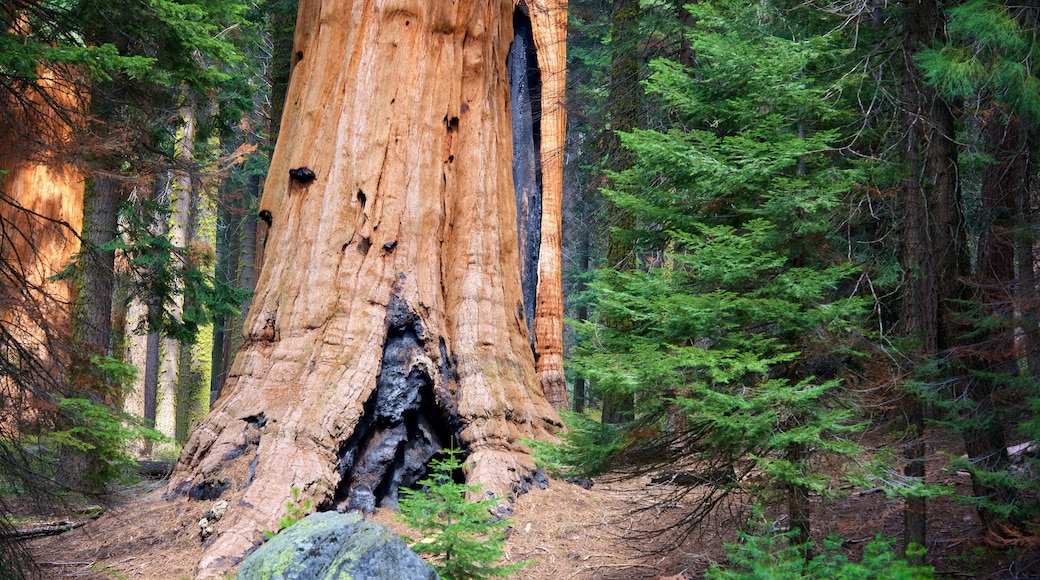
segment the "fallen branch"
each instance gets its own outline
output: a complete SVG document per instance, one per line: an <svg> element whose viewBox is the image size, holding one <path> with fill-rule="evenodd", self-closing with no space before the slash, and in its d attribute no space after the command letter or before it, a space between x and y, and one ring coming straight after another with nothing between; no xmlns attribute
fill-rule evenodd
<svg viewBox="0 0 1040 580"><path fill-rule="evenodd" d="M90 520L76 521L69 521L64 521L37 525L29 527L11 529L0 533L0 539L7 540L23 540L31 538L47 536L60 534L85 525Z"/></svg>

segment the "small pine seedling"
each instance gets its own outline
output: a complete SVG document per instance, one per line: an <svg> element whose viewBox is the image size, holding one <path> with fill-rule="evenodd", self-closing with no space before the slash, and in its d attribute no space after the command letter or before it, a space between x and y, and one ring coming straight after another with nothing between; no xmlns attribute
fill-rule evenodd
<svg viewBox="0 0 1040 580"><path fill-rule="evenodd" d="M491 514L498 502L494 498L472 502L466 500L466 494L479 492L481 486L454 482L453 473L462 467L459 449L451 448L444 451L446 458L431 461L432 475L418 482L422 490L403 489L399 505L401 512L398 518L420 532L424 539L415 542L406 537L415 552L432 556L432 565L444 580L478 580L497 577L507 577L525 566L528 562L521 562L505 565L495 565L503 556L504 529L509 525L507 519L495 519Z"/></svg>

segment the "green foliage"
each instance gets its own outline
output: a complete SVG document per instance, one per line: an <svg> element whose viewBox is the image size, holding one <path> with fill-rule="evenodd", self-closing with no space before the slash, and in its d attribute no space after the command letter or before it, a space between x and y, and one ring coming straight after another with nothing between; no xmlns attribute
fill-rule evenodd
<svg viewBox="0 0 1040 580"><path fill-rule="evenodd" d="M908 498L933 498L954 495L955 488L940 484L928 483L919 478L907 476L902 472L897 449L888 447L872 450L870 458L862 459L856 469L848 474L848 478L854 484L866 489L879 488L889 499Z"/></svg>
<svg viewBox="0 0 1040 580"><path fill-rule="evenodd" d="M94 80L110 80L113 74L120 72L132 78L139 78L154 66L155 59L139 56L122 56L114 45L108 43L97 46L54 45L24 37L5 30L0 32L0 69L9 79L30 82L40 79L40 66L73 66L89 72Z"/></svg>
<svg viewBox="0 0 1040 580"><path fill-rule="evenodd" d="M751 532L738 532L740 544L727 544L729 567L712 566L704 576L710 580L800 580L804 579L869 580L881 578L896 580L926 580L933 577L933 568L925 566L911 566L892 549L894 541L879 535L865 546L862 560L858 563L850 562L842 549L842 540L833 536L824 541L822 553L806 561L805 554L810 551L793 542L794 534L789 531L776 531L774 523L751 521ZM923 555L923 549L918 548L914 555Z"/></svg>
<svg viewBox="0 0 1040 580"><path fill-rule="evenodd" d="M103 356L93 355L90 360L92 366L105 377L105 383L111 387L113 392L121 395L125 393L127 389L131 388L137 379L139 371L138 367L116 358L107 355Z"/></svg>
<svg viewBox="0 0 1040 580"><path fill-rule="evenodd" d="M495 565L503 557L502 546L505 537L503 532L509 521L490 515L499 502L495 498L469 502L465 495L479 493L480 486L457 483L453 476L462 469L461 451L452 447L443 451L445 458L431 461L432 474L417 483L424 488L420 490L401 489L400 519L418 531L424 537L412 543L413 551L433 556L432 564L444 580L467 580L509 576L524 566L526 562L503 565Z"/></svg>
<svg viewBox="0 0 1040 580"><path fill-rule="evenodd" d="M279 520L279 530L274 532L265 529L262 534L266 541L272 538L283 530L291 526L308 515L312 507L312 501L309 497L301 503L299 499L300 491L294 485L291 489L292 500L285 504L286 511L286 515Z"/></svg>
<svg viewBox="0 0 1040 580"><path fill-rule="evenodd" d="M925 74L925 79L948 98L963 98L977 95L990 96L1011 106L1014 112L1034 122L1040 119L1040 80L1030 69L1031 65L1040 55L1040 46L1034 39L1035 18L1030 11L1023 11L1017 6L991 0L970 0L948 8L947 32L949 39L945 44L920 51L914 58Z"/></svg>
<svg viewBox="0 0 1040 580"><path fill-rule="evenodd" d="M813 469L809 457L820 452L849 456L859 448L843 436L858 428L841 392L841 370L858 356L854 349L867 305L850 290L861 269L849 260L837 227L837 209L867 174L864 165L841 154L842 129L855 113L836 98L838 88L856 79L836 76L833 66L847 55L840 33L812 34L820 16L807 13L805 29L777 13L763 16L761 8L731 1L687 5L698 25L687 36L699 63L695 69L665 60L652 61L646 88L672 122L667 130L637 130L620 137L637 159L633 168L616 175L607 197L639 220L632 235L641 264L634 272L599 271L588 287L595 319L576 326L580 337L571 366L603 392L635 399L636 421L616 435L592 425L581 425L559 451L559 461L593 473L610 463L626 467L654 461L662 470L680 460L710 473L716 488L749 493L759 500L793 497L792 491L827 493L829 478Z"/></svg>
<svg viewBox="0 0 1040 580"><path fill-rule="evenodd" d="M1008 422L1007 429L1014 440L1025 441L1026 448L1014 461L1000 465L996 462L977 462L965 457L947 454L948 464L947 469L969 473L974 484L983 489L1000 490L1013 490L1008 494L983 494L975 496L955 496L956 500L976 507L1006 522L1037 521L1040 517L1040 454L1036 450L1036 442L1040 441L1040 422L1037 418L1040 407L1040 398L1034 377L1019 375L1016 368L1007 372L985 371L972 371L970 380L986 381L998 394L992 398L1003 402L1001 411L1016 420ZM931 361L919 367L913 381L908 384L908 390L940 412L933 423L952 432L968 435L987 428L987 422L997 419L992 415L986 416L974 412L977 403L951 390L947 376L957 376L949 367L953 360ZM951 493L949 489L939 490L921 484L921 493ZM994 324L991 318L986 324Z"/></svg>
<svg viewBox="0 0 1040 580"><path fill-rule="evenodd" d="M139 201L140 207L125 203L121 212L124 217L122 231L105 249L123 251L133 273L130 297L137 297L150 305L147 321L147 330L161 332L182 342L191 343L196 340L200 328L219 317L239 314L238 308L249 295L248 291L216 279L211 272L212 252L208 247L175 247L165 234L165 228L156 227L156 221L169 219L170 208L153 202ZM183 307L179 313L171 310L168 306L176 295L184 296Z"/></svg>
<svg viewBox="0 0 1040 580"><path fill-rule="evenodd" d="M58 404L60 413L71 427L50 433L50 439L59 446L67 446L87 454L97 460L98 469L87 476L95 483L102 484L114 481L126 481L132 479L131 473L136 463L127 453L127 443L142 439L153 441L168 442L168 438L157 431L147 427L137 418L106 405L81 398L64 398Z"/></svg>
<svg viewBox="0 0 1040 580"><path fill-rule="evenodd" d="M554 477L590 477L603 473L609 469L612 456L624 449L623 432L620 426L602 423L582 414L561 411L560 414L567 428L560 436L561 442L557 444L534 440L523 440L524 444L531 448L539 465Z"/></svg>

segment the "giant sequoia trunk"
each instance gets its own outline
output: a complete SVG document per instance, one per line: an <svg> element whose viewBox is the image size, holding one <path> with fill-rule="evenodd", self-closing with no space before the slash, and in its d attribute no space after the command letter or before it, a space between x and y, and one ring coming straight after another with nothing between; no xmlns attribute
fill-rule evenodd
<svg viewBox="0 0 1040 580"><path fill-rule="evenodd" d="M0 91L0 353L0 431L12 427L25 412L34 421L42 406L50 408L52 403L37 399L25 389L63 389L72 328L71 305L74 291L69 280L53 281L79 249L80 241L75 233L82 223L84 181L78 169L65 161L64 155L72 145L76 124L82 120L85 100L80 72L70 67L56 68L39 67L37 79L19 79L3 76L5 88ZM19 27L7 30L14 34L28 34Z"/></svg>
<svg viewBox="0 0 1040 580"><path fill-rule="evenodd" d="M72 67L39 67L37 79L14 79L2 75L5 89L0 90L0 296L0 437L14 441L22 430L68 426L53 403L65 396L97 395L89 390L93 385L70 381L67 371L71 360L73 286L68 279L54 280L80 248L80 241L75 232L80 229L83 215L84 180L78 169L65 161L86 104L80 72ZM61 448L61 464L55 480L66 488L88 489L92 466L91 456L71 446ZM22 479L32 489L46 488L51 481L38 481L20 460L5 463L8 476Z"/></svg>
<svg viewBox="0 0 1040 580"><path fill-rule="evenodd" d="M198 499L237 496L198 566L200 576L217 574L258 543L263 529L275 529L293 487L320 509L364 509L393 504L398 486L415 482L433 452L453 442L470 451L468 477L499 497L526 488L536 469L520 438L551 438L560 421L539 386L525 315L511 161L509 81L506 58L512 40L513 5L509 0L469 0L460 2L301 0L296 33L293 70L280 134L259 212L267 230L262 270L244 330L245 341L214 411L191 435L170 484L170 492Z"/></svg>

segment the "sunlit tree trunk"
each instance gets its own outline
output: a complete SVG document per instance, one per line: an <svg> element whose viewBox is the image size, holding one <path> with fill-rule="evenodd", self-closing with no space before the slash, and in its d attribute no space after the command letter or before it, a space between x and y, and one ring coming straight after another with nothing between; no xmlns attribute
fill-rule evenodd
<svg viewBox="0 0 1040 580"><path fill-rule="evenodd" d="M0 123L0 355L5 363L0 366L0 434L15 436L28 424L68 427L56 415L54 403L64 396L90 396L88 383L81 392L66 372L71 361L74 290L72 279L54 280L80 248L79 232L82 220L84 184L80 170L66 161L66 154L72 149L77 127L84 119L87 100L83 75L71 67L56 69L40 66L37 78L26 82L15 92L10 84L0 94L3 119ZM90 455L70 446L60 450L62 462L56 479L65 486L83 490L90 467ZM5 34L17 25L8 21ZM14 17L14 11L3 12Z"/></svg>
<svg viewBox="0 0 1040 580"><path fill-rule="evenodd" d="M181 127L176 146L173 209L170 241L176 247L185 248L186 259L196 262L183 266L204 268L205 254L208 250L197 240L200 215L200 186L197 169L195 144L199 102L195 95L185 88L180 109ZM173 437L179 442L184 442L193 419L200 415L199 401L203 371L196 361L201 357L196 343L177 340L166 340L170 358L175 362L173 406L174 410ZM181 294L172 297L177 312L181 313L194 305L187 300L192 299Z"/></svg>
<svg viewBox="0 0 1040 580"><path fill-rule="evenodd" d="M565 107L566 73L567 0L526 0L529 7L538 67L541 77L541 94L540 145L542 182L540 242L538 264L538 283L533 327L536 367L541 387L548 401L557 409L565 409L569 407L563 363L562 231L562 216L564 141L566 134L566 111Z"/></svg>
<svg viewBox="0 0 1040 580"><path fill-rule="evenodd" d="M217 575L260 541L262 530L276 528L293 487L320 509L365 509L394 503L397 487L413 483L433 451L454 442L470 451L467 477L498 497L526 489L536 468L521 438L549 439L560 421L540 388L523 311L513 183L507 55L512 36L513 3L499 0L475 0L466 2L305 0L300 4L292 73L281 130L259 211L267 239L258 285L244 329L245 341L214 411L190 436L170 484L170 492L200 499L235 494L216 540L205 549L198 574Z"/></svg>

